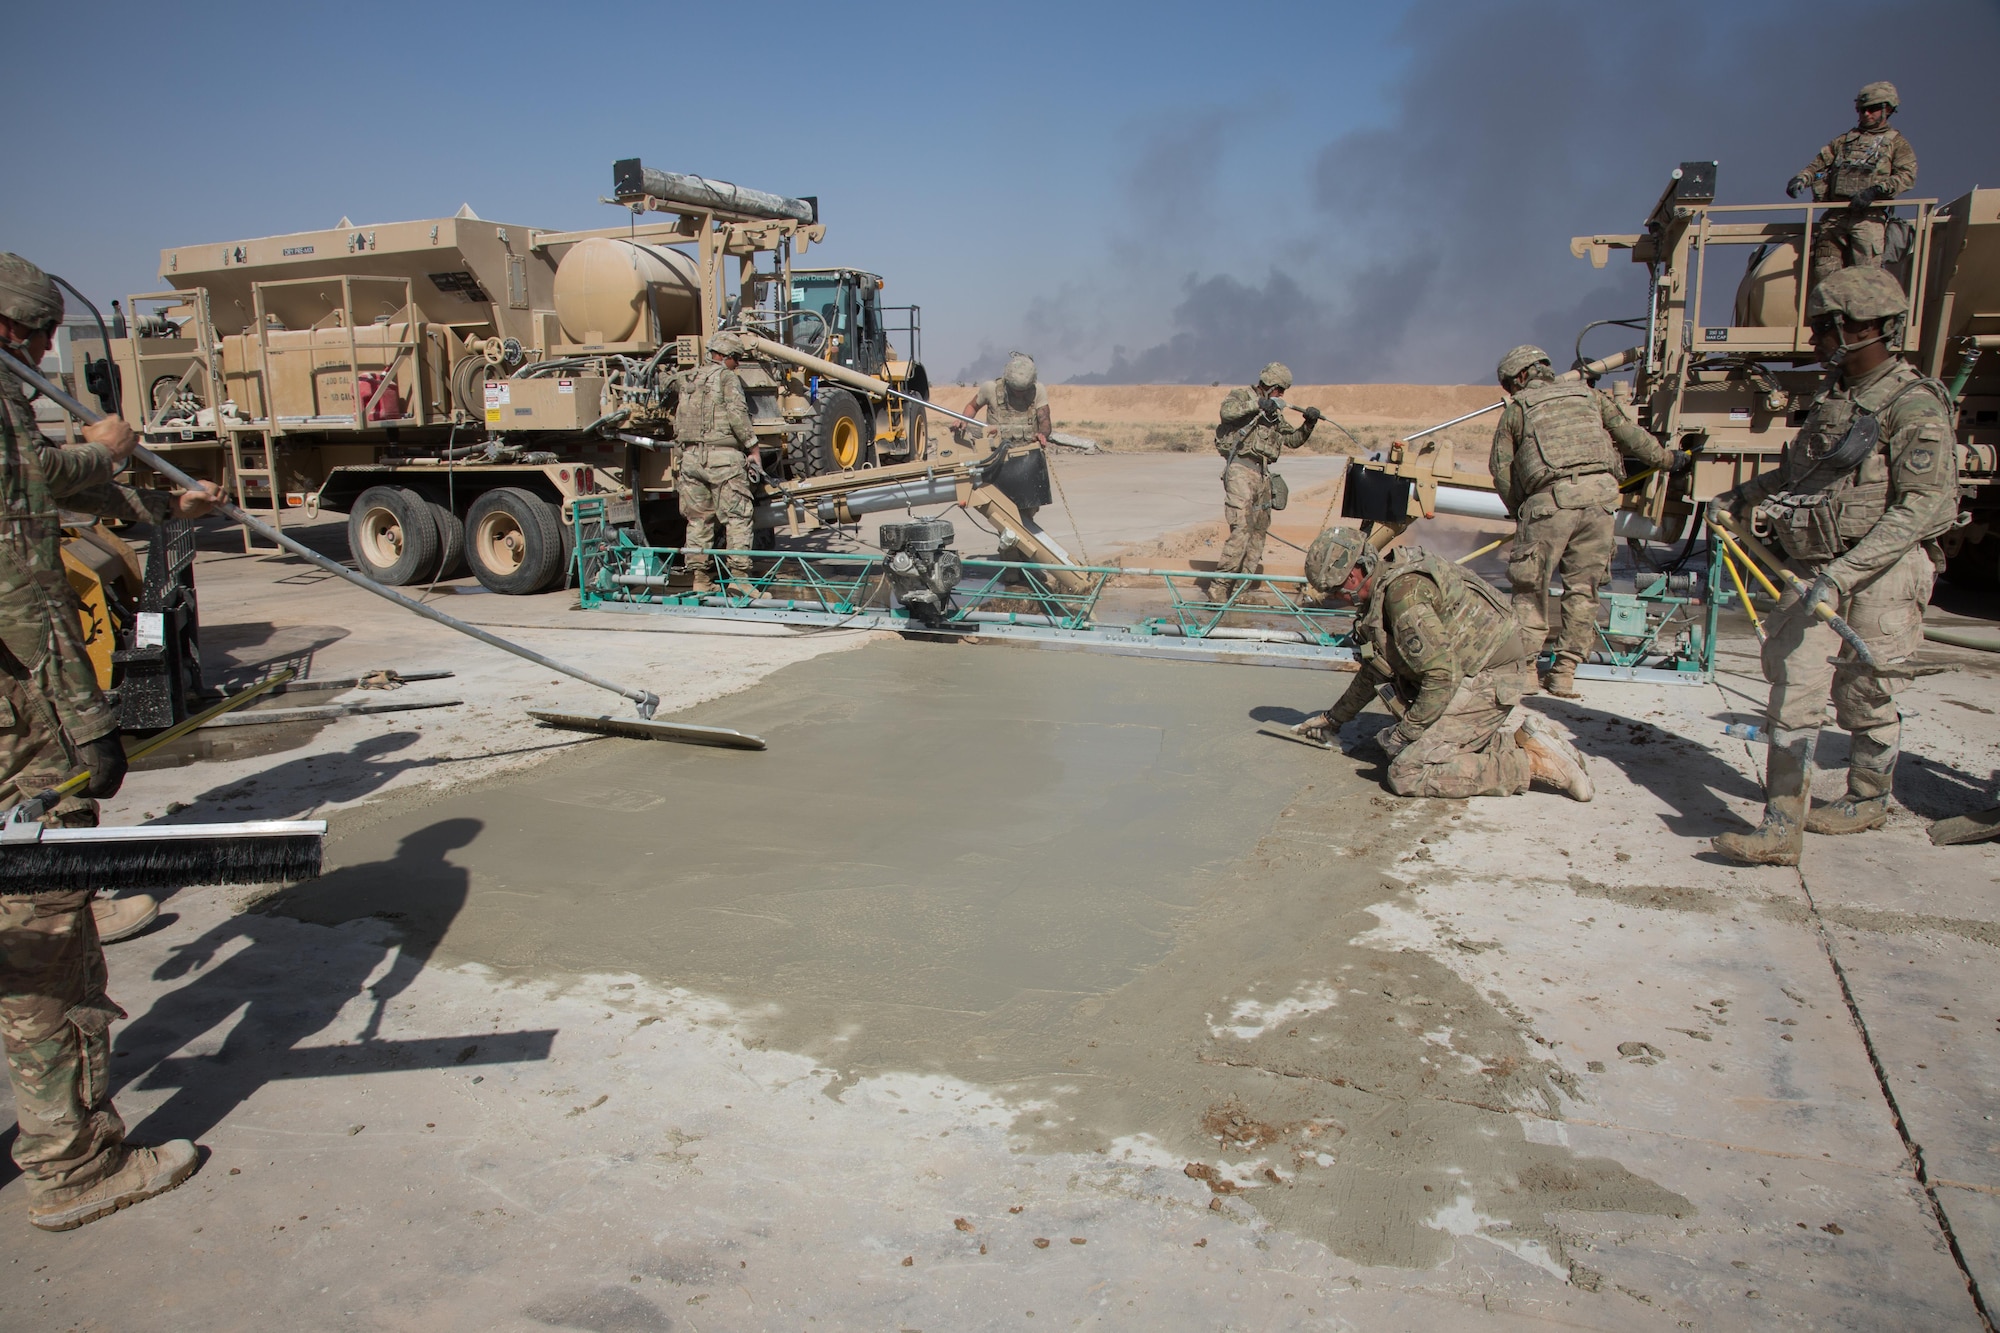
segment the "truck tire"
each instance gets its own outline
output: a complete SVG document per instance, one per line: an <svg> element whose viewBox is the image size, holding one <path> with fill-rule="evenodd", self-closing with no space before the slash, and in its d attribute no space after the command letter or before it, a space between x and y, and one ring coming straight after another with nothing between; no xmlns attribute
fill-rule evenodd
<svg viewBox="0 0 2000 1333"><path fill-rule="evenodd" d="M436 571L441 537L430 505L421 495L407 488L379 485L363 490L351 507L347 526L351 552L361 572L384 586L402 586L430 580Z"/></svg>
<svg viewBox="0 0 2000 1333"><path fill-rule="evenodd" d="M440 550L435 581L455 579L465 573L465 528L463 520L444 505L431 501L430 506L440 539Z"/></svg>
<svg viewBox="0 0 2000 1333"><path fill-rule="evenodd" d="M787 446L788 464L792 476L800 479L851 470L872 463L874 455L872 433L860 404L853 394L843 389L831 389L822 392L817 419L810 434L792 437Z"/></svg>
<svg viewBox="0 0 2000 1333"><path fill-rule="evenodd" d="M560 573L564 546L559 515L554 504L521 488L503 487L486 492L471 506L466 523L465 557L479 583L492 592L508 595L528 595L544 590Z"/></svg>

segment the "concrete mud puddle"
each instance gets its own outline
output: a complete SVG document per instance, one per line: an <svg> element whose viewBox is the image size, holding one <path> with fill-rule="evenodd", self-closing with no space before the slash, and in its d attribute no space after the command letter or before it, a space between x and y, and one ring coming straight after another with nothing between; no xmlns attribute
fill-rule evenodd
<svg viewBox="0 0 2000 1333"><path fill-rule="evenodd" d="M1442 1261L1459 1235L1475 1235L1553 1272L1568 1264L1552 1210L1685 1214L1688 1203L1606 1159L1581 1158L1561 1144L1567 1081L1522 1023L1433 957L1378 938L1369 908L1404 892L1385 871L1425 833L1449 827L1453 804L1392 802L1356 761L1257 735L1332 701L1344 675L886 641L784 670L690 719L764 735L769 752L743 753L624 741L595 742L525 773L338 818L326 877L278 896L267 909L326 925L378 915L437 943L438 960L478 963L520 980L620 971L728 1001L750 1042L809 1055L824 1067L833 1098L855 1079L889 1071L949 1074L1005 1096L1024 1145L1186 1170L1225 1208L1244 1203L1358 1261L1416 1267Z"/></svg>

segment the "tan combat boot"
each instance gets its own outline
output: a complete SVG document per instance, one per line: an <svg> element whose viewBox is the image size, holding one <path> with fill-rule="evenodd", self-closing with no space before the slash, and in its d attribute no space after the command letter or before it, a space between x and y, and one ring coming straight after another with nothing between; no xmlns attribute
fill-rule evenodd
<svg viewBox="0 0 2000 1333"><path fill-rule="evenodd" d="M1523 719L1515 735L1515 743L1530 757L1532 778L1564 792L1580 802L1589 802L1594 797L1594 785L1587 771L1587 760L1550 722L1531 710L1524 710Z"/></svg>
<svg viewBox="0 0 2000 1333"><path fill-rule="evenodd" d="M117 898L99 896L92 901L92 910L100 942L109 943L129 938L143 931L157 919L159 912L158 902L149 895L135 894Z"/></svg>
<svg viewBox="0 0 2000 1333"><path fill-rule="evenodd" d="M1554 657L1549 671L1542 681L1542 688L1547 694L1566 699L1575 699L1583 697L1577 688L1575 674L1578 664L1578 659L1558 652Z"/></svg>
<svg viewBox="0 0 2000 1333"><path fill-rule="evenodd" d="M1805 820L1805 830L1814 834L1837 835L1856 833L1880 827L1887 822L1889 798L1893 784L1893 773L1898 751L1896 746L1884 747L1863 735L1853 735L1847 793L1844 798L1812 810Z"/></svg>
<svg viewBox="0 0 2000 1333"><path fill-rule="evenodd" d="M77 1195L59 1202L29 1205L30 1221L37 1228L49 1231L68 1231L176 1187L194 1173L201 1159L194 1143L180 1138L153 1148L127 1147L122 1167Z"/></svg>
<svg viewBox="0 0 2000 1333"><path fill-rule="evenodd" d="M1713 838L1711 846L1720 855L1742 863L1793 866L1799 862L1804 836L1803 818L1809 801L1812 762L1818 731L1804 732L1775 732L1770 743L1766 779L1766 807L1758 828L1746 833L1726 833Z"/></svg>

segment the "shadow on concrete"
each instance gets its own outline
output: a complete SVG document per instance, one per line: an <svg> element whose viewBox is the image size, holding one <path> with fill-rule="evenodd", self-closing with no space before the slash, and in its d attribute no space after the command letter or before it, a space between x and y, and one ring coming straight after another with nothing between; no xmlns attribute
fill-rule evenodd
<svg viewBox="0 0 2000 1333"><path fill-rule="evenodd" d="M279 626L267 621L203 625L200 630L206 685L232 690L257 682L287 667L295 669L300 679L309 679L315 654L349 636L350 631L340 626Z"/></svg>
<svg viewBox="0 0 2000 1333"><path fill-rule="evenodd" d="M180 945L154 975L169 980L201 969L191 982L161 997L117 1034L113 1078L121 1085L176 1088L174 1094L131 1130L134 1142L204 1136L267 1083L276 1080L546 1059L555 1033L552 1029L414 1039L385 1039L380 1036L385 1010L417 977L466 902L470 876L447 856L473 842L484 826L481 820L462 818L437 822L406 835L391 859L347 867L276 895L260 911L231 918L190 943ZM282 917L325 926L376 917L393 923L398 938L384 942L345 932L316 940ZM356 1036L312 1038L340 1022L351 1001L362 996L373 1005ZM242 1010L241 1015L210 1054L181 1053Z"/></svg>
<svg viewBox="0 0 2000 1333"><path fill-rule="evenodd" d="M1725 798L1762 802L1762 787L1701 743L1635 718L1541 695L1532 706L1566 725L1578 748L1591 760L1617 766L1628 779L1652 793L1673 809L1662 821L1678 836L1703 837L1742 825Z"/></svg>
<svg viewBox="0 0 2000 1333"><path fill-rule="evenodd" d="M318 807L357 800L374 792L405 772L433 767L439 760L388 758L420 739L412 730L365 737L347 751L301 757L239 781L208 789L189 800L187 807L158 823L207 823L226 818L263 819L301 818Z"/></svg>

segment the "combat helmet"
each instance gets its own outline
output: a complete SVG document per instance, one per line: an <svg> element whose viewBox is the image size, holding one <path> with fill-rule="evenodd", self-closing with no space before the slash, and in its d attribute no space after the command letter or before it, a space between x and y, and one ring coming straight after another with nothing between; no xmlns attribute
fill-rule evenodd
<svg viewBox="0 0 2000 1333"><path fill-rule="evenodd" d="M1259 386L1284 391L1293 386L1293 374L1283 362L1274 361L1267 364L1260 373L1257 382Z"/></svg>
<svg viewBox="0 0 2000 1333"><path fill-rule="evenodd" d="M1908 313L1907 299L1899 284L1881 268L1848 267L1830 274L1813 289L1806 304L1806 317L1809 323L1831 315L1841 315L1851 322L1860 323L1900 318Z"/></svg>
<svg viewBox="0 0 2000 1333"><path fill-rule="evenodd" d="M51 329L60 322L64 311L63 299L53 280L37 266L16 254L0 252L0 315L32 330Z"/></svg>
<svg viewBox="0 0 2000 1333"><path fill-rule="evenodd" d="M1899 98L1895 85L1887 81L1876 81L1864 85L1855 96L1855 105L1857 110L1876 105L1887 105L1892 111L1899 108Z"/></svg>
<svg viewBox="0 0 2000 1333"><path fill-rule="evenodd" d="M736 333L725 330L716 334L709 340L707 349L710 354L736 358L740 358L746 349L744 343Z"/></svg>
<svg viewBox="0 0 2000 1333"><path fill-rule="evenodd" d="M1545 351L1533 345L1524 344L1515 347L1503 356L1497 366L1497 378L1503 384L1535 364L1550 364L1550 357Z"/></svg>
<svg viewBox="0 0 2000 1333"><path fill-rule="evenodd" d="M1357 563L1372 575L1378 556L1366 533L1357 527L1331 525L1322 529L1309 547L1304 564L1304 572L1310 589L1316 598L1323 599L1343 585Z"/></svg>
<svg viewBox="0 0 2000 1333"><path fill-rule="evenodd" d="M1017 393L1025 393L1035 387L1037 375L1034 360L1025 353L1015 351L1010 354L1001 378L1005 387Z"/></svg>

